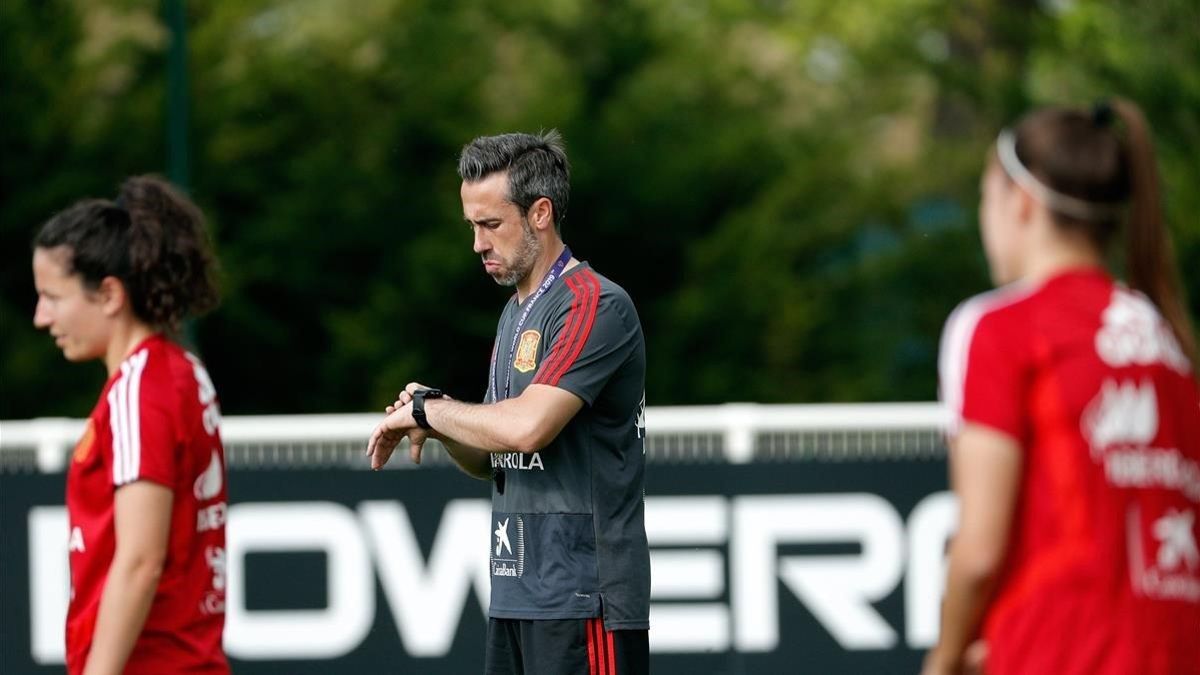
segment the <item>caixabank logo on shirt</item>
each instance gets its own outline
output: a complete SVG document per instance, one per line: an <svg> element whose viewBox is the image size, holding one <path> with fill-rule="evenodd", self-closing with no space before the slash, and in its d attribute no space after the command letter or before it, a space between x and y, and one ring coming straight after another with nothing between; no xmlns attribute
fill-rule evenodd
<svg viewBox="0 0 1200 675"><path fill-rule="evenodd" d="M1105 477L1110 484L1122 488L1152 489L1178 493L1189 502L1200 501L1200 466L1175 448L1160 448L1151 446L1159 431L1158 395L1152 381L1121 381L1106 379L1082 416L1082 431L1089 444L1092 458L1103 465ZM1144 512L1136 502L1127 509L1126 522L1130 576L1134 592L1145 597L1200 603L1200 552L1194 532L1195 514L1191 509L1170 507L1160 512Z"/></svg>
<svg viewBox="0 0 1200 675"><path fill-rule="evenodd" d="M1136 593L1152 598L1200 603L1200 552L1194 532L1195 512L1189 509L1168 508L1160 515L1145 518L1139 508L1132 506L1127 514L1131 580Z"/></svg>
<svg viewBox="0 0 1200 675"><path fill-rule="evenodd" d="M496 528L493 533L495 541L491 558L491 572L492 576L519 578L523 576L525 561L525 531L523 519L519 516L506 516L502 519L494 517Z"/></svg>

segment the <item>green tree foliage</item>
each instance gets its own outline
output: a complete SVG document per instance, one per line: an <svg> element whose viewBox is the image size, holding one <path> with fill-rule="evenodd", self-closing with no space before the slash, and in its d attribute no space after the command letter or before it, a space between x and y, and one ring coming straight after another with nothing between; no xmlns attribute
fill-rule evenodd
<svg viewBox="0 0 1200 675"><path fill-rule="evenodd" d="M1158 136L1170 218L1194 310L1200 297L1200 167L1193 158L1200 145L1200 10L1192 0L1140 2L870 0L854 3L711 0L440 2L433 0L252 0L190 4L191 192L209 216L222 262L224 305L194 325L193 335L231 414L379 409L412 378L443 386L465 399L480 396L498 310L508 295L483 274L461 217L455 163L459 147L476 135L554 127L563 130L574 165L573 198L563 234L578 254L629 289L639 306L649 342L649 401L660 405L735 400L794 401L917 400L933 398L937 334L955 302L988 286L976 230L977 182L984 155L998 129L1038 102L1086 102L1113 91L1143 103ZM125 174L165 170L165 56L170 35L154 2L7 2L1 7L0 186L0 418L86 413L104 373L65 366L51 341L33 331L28 241L44 218L83 195L110 195Z"/></svg>

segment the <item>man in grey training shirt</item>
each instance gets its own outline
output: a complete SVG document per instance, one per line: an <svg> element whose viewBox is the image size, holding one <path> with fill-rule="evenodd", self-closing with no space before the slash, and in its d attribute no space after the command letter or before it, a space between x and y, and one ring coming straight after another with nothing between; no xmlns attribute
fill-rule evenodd
<svg viewBox="0 0 1200 675"><path fill-rule="evenodd" d="M649 557L644 524L644 413L645 349L640 320L626 291L572 256L560 237L569 198L569 167L558 133L541 135L513 134L477 138L464 148L459 163L463 209L486 272L500 284L517 288L500 317L483 404L453 401L439 390L410 382L367 444L373 469L384 465L400 440L408 436L414 462L429 435L442 441L460 467L474 477L494 481L490 550L491 595L485 669L486 674L636 674L648 672Z"/></svg>

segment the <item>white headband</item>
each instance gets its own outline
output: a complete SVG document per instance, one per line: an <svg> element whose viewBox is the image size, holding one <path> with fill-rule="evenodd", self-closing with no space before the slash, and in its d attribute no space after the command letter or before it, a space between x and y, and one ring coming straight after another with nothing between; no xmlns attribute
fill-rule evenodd
<svg viewBox="0 0 1200 675"><path fill-rule="evenodd" d="M1022 164L1016 153L1016 139L1012 129L1005 129L1000 132L997 142L997 155L1003 169L1016 182L1041 201L1051 210L1067 216L1087 221L1097 221L1119 219L1126 209L1124 203L1106 202L1092 202L1061 193L1045 185Z"/></svg>

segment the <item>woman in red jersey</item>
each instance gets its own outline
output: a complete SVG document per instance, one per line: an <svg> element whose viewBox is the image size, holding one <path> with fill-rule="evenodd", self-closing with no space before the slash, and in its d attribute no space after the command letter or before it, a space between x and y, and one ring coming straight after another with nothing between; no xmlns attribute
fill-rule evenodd
<svg viewBox="0 0 1200 675"><path fill-rule="evenodd" d="M195 206L162 179L137 176L124 182L115 201L85 199L53 217L42 226L34 241L33 270L38 299L34 324L49 331L69 361L104 360L109 376L71 460L66 481L72 590L66 629L67 668L70 673L228 673L221 643L224 620L226 489L217 395L201 362L169 339L186 315L213 307L218 299L212 273L214 263L201 214Z"/></svg>
<svg viewBox="0 0 1200 675"><path fill-rule="evenodd" d="M939 365L942 396L951 413L951 480L960 502L960 527L951 545L939 643L926 658L927 675L982 670L991 674L1105 675L1110 674L1175 675L1200 673L1200 527L1200 402L1194 368L1194 343L1163 220L1152 145L1145 120L1135 104L1119 100L1086 111L1055 107L1037 110L1000 134L982 180L981 232L996 289L966 301L949 317L943 338ZM1107 243L1123 225L1126 286L1114 280L1104 268Z"/></svg>

